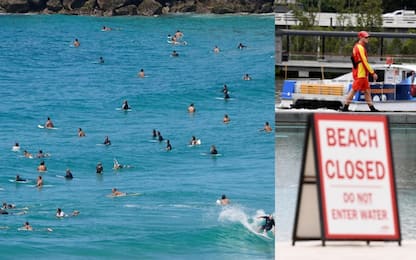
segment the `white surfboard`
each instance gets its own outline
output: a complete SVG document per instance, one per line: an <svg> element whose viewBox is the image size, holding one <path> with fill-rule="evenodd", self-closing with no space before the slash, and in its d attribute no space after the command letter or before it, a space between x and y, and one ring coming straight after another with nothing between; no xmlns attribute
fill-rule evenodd
<svg viewBox="0 0 416 260"><path fill-rule="evenodd" d="M37 127L41 129L49 129L56 130L59 128L54 127L50 128L52 127L46 127L44 126L39 124Z"/></svg>
<svg viewBox="0 0 416 260"><path fill-rule="evenodd" d="M131 108L127 109L117 108L115 110L120 111L129 112L133 110Z"/></svg>
<svg viewBox="0 0 416 260"><path fill-rule="evenodd" d="M26 184L24 183L29 183L32 181L25 179L27 180L21 181L17 181L14 179L9 179L9 182L15 183L19 183Z"/></svg>
<svg viewBox="0 0 416 260"><path fill-rule="evenodd" d="M111 194L107 195L107 197L111 198L124 197L135 196L139 196L143 194L139 193L124 193L121 195L115 196Z"/></svg>

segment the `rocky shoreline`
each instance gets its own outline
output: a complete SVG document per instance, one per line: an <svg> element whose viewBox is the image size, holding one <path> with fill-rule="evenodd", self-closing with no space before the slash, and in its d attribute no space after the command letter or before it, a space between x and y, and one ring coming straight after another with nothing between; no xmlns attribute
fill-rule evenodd
<svg viewBox="0 0 416 260"><path fill-rule="evenodd" d="M145 0L0 0L0 13L21 13L57 14L80 15L107 16L137 15L144 16L150 16L171 14L178 13L209 13L218 14L241 13L252 13L256 14L269 13L273 13L274 4L274 0L185 0L181 1Z"/></svg>

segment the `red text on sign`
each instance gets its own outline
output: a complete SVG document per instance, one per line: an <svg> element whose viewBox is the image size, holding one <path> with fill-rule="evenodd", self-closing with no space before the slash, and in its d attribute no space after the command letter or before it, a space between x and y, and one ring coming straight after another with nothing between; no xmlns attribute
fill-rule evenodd
<svg viewBox="0 0 416 260"><path fill-rule="evenodd" d="M361 179L374 180L380 180L384 178L386 174L385 165L380 161L366 161L360 160L354 161L348 160L342 163L338 160L332 160L330 159L325 162L324 168L326 176L330 179L356 179L363 180Z"/></svg>
<svg viewBox="0 0 416 260"><path fill-rule="evenodd" d="M326 128L327 144L329 146L349 147L370 148L377 148L378 146L377 132L376 129L367 129L361 128L357 129L349 128L350 129L342 128Z"/></svg>

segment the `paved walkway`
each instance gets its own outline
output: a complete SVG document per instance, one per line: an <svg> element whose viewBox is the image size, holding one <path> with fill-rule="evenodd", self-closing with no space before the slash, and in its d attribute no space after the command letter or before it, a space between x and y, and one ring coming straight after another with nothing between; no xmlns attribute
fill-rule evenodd
<svg viewBox="0 0 416 260"><path fill-rule="evenodd" d="M278 241L275 246L276 250L276 254L275 259L288 260L371 260L416 260L416 241L402 241L402 245L400 247L397 242L371 242L369 246L367 246L366 242L352 242L348 241L336 242L327 242L325 247L321 246L321 242L319 241L296 242L295 246L291 246L291 242L282 242Z"/></svg>

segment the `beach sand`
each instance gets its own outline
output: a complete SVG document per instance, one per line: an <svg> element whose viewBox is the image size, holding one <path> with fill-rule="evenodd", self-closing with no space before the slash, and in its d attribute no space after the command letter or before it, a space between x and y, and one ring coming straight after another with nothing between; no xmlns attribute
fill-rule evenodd
<svg viewBox="0 0 416 260"><path fill-rule="evenodd" d="M392 259L403 260L407 260L416 259L416 241L402 241L401 246L399 246L397 242L371 242L369 246L367 246L366 242L345 241L339 242L340 241L327 242L325 247L321 246L321 241L298 241L293 247L291 242L279 242L276 243L276 250L275 259L290 260L298 260L302 259L313 260L375 260L388 260Z"/></svg>

